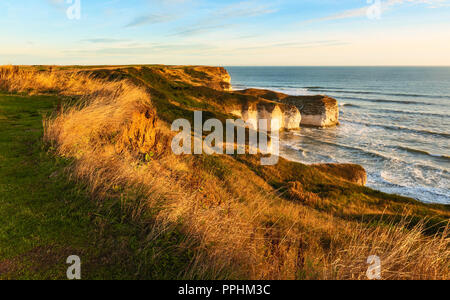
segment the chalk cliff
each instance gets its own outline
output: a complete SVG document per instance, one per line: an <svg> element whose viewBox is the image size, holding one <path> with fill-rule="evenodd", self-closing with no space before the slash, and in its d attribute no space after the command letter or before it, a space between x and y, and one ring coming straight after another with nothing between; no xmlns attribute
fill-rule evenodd
<svg viewBox="0 0 450 300"><path fill-rule="evenodd" d="M260 119L268 120L267 131L280 130L288 130L297 129L300 127L301 119L300 111L293 105L286 105L268 101L261 100L258 102L248 102L241 105L235 106L228 112L252 125L252 129L261 129L258 124Z"/></svg>
<svg viewBox="0 0 450 300"><path fill-rule="evenodd" d="M252 89L242 90L236 92L245 95L250 95L273 101L296 106L301 113L301 125L307 126L324 127L331 127L339 124L339 109L337 100L333 98L324 95L308 96L292 96L268 90Z"/></svg>
<svg viewBox="0 0 450 300"><path fill-rule="evenodd" d="M166 101L175 101L168 96L168 90L174 92L173 96L182 98L183 105L193 105L190 109L209 105L220 111L230 114L249 122L256 128L259 119L265 119L269 120L268 130L277 129L285 130L297 129L301 126L330 127L338 124L339 110L337 100L330 97L321 95L313 96L294 96L272 91L260 89L250 89L238 91L232 91L231 78L226 69L220 67L198 66L167 66L158 65L154 66L147 66L106 68L100 68L90 72L96 76L106 79L120 79L131 75L134 81L138 78L137 84L151 83L153 97L161 97ZM167 111L167 106L163 106L162 110Z"/></svg>
<svg viewBox="0 0 450 300"><path fill-rule="evenodd" d="M333 98L327 96L321 95L315 96L290 96L280 101L283 103L295 105L301 112L302 116L302 125L308 126L323 127L329 127L333 126L338 125L339 121L339 109L337 100Z"/></svg>

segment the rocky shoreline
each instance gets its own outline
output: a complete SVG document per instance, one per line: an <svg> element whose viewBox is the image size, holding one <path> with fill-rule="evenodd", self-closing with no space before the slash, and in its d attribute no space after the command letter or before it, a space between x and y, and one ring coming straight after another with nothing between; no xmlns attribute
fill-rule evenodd
<svg viewBox="0 0 450 300"><path fill-rule="evenodd" d="M256 89L247 89L240 91L235 91L238 93L259 97L259 98L284 104L292 108L292 106L298 110L301 116L300 125L302 126L325 127L332 127L339 124L339 112L338 101L335 99L324 95L306 96L293 96L268 90Z"/></svg>
<svg viewBox="0 0 450 300"><path fill-rule="evenodd" d="M231 78L225 68L205 67L197 67L196 72L203 72L208 75L206 86L223 91L253 97L248 101L244 101L240 107L235 107L227 112L248 121L253 124L256 124L258 119L278 120L279 129L287 129L285 130L297 129L301 126L326 127L331 127L339 125L339 108L337 100L326 95L304 96L294 96L268 90L260 89L251 89L232 91Z"/></svg>

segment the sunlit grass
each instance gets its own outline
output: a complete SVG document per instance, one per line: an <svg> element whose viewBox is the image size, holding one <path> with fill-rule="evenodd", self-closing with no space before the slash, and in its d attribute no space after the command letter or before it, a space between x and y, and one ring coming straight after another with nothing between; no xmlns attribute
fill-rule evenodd
<svg viewBox="0 0 450 300"><path fill-rule="evenodd" d="M160 66L153 77L151 67L145 70L147 76L139 76L140 68L119 70L121 80L96 79L88 74L55 70L51 72L39 72L8 67L0 70L1 88L12 92L41 93L54 93L66 96L81 96L81 102L74 106L61 106L58 113L46 119L44 139L58 156L74 160L70 173L81 183L86 184L93 199L100 204L112 198L119 198L123 222L142 229L147 235L138 237L150 245L175 228L182 233L171 238L173 242L154 255L166 255L184 265L172 278L205 279L365 279L367 256L377 255L382 259L384 279L448 279L450 254L448 228L449 210L447 206L427 205L402 197L384 194L355 184L348 180L350 170L337 167L332 170L280 160L278 166L268 167L259 166L259 157L245 156L173 156L168 145L172 134L165 123L158 118L160 108L176 106L183 113L189 103L181 101L179 106L174 105L177 86L171 86ZM194 87L184 91L185 95L201 101L206 94L216 95L224 92L199 90ZM175 259L173 246L181 253L188 252L188 261ZM148 267L145 261L136 261L143 273ZM164 112L169 119L172 109ZM153 96L159 102L155 105L152 101Z"/></svg>

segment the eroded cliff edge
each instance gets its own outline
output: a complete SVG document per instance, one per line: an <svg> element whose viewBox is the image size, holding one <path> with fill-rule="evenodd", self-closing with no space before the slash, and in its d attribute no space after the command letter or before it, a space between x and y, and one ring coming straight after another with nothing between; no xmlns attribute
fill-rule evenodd
<svg viewBox="0 0 450 300"><path fill-rule="evenodd" d="M167 94L167 90L171 90L183 97L186 104L192 100L197 103L200 108L207 104L213 106L224 113L243 119L257 129L259 119L269 119L269 130L288 130L297 129L301 126L326 127L331 127L339 124L339 109L337 100L324 95L308 96L294 96L272 91L260 89L252 89L232 91L231 78L225 68L221 67L195 66L168 66L158 65L156 66L140 66L98 69L94 72L102 77L115 78L122 78L125 73L139 79L143 82L152 82L152 90L159 84L163 89L163 94ZM165 100L172 101L169 96Z"/></svg>
<svg viewBox="0 0 450 300"><path fill-rule="evenodd" d="M324 95L306 96L293 96L268 90L258 89L250 89L238 91L233 91L231 84L231 77L224 67L193 66L162 66L152 68L160 74L170 80L176 82L180 81L198 87L207 87L219 91L228 92L232 96L243 95L248 96L244 98L238 96L236 101L228 101L228 103L222 103L224 111L251 123L257 128L258 119L269 119L269 128L276 129L297 129L301 126L326 127L331 127L339 124L339 113L338 100Z"/></svg>
<svg viewBox="0 0 450 300"><path fill-rule="evenodd" d="M225 112L241 119L248 123L254 129L259 129L259 120L263 119L268 121L268 130L290 130L300 128L302 121L301 113L296 104L280 101L274 101L258 95L246 94L239 91L233 92L231 84L231 77L224 67L193 66L176 66L162 68L157 71L162 75L173 81L181 81L197 87L207 87L216 90L229 93L230 98L225 101L220 100L223 97L216 97L209 99L211 103L219 104ZM243 98L241 95L247 95Z"/></svg>
<svg viewBox="0 0 450 300"><path fill-rule="evenodd" d="M220 67L198 66L164 66L164 67L157 69L162 74L170 79L175 81L180 80L186 83L192 84L194 86L205 86L214 89L224 91L232 91L231 81L231 77L224 67Z"/></svg>
<svg viewBox="0 0 450 300"><path fill-rule="evenodd" d="M255 96L265 99L282 103L284 104L293 105L300 111L302 120L301 121L301 126L326 127L331 127L339 124L339 112L338 101L335 99L324 95L306 96L293 96L268 90L252 89L246 89L248 90L238 91L238 93Z"/></svg>

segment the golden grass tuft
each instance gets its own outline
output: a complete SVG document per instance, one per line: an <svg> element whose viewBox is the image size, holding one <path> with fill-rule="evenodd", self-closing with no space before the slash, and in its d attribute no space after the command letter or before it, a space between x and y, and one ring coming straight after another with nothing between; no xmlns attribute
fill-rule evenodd
<svg viewBox="0 0 450 300"><path fill-rule="evenodd" d="M356 221L348 221L302 204L323 201L318 194L305 191L300 182L292 182L288 192L293 201L287 201L250 167L229 156L173 156L167 147L172 134L166 125L158 120L147 91L127 81L101 81L79 73L59 71L43 72L24 70L11 66L0 68L0 88L13 92L42 93L56 92L61 95L83 97L79 105L62 108L57 114L45 120L45 140L53 144L59 155L74 158L73 177L88 183L93 195L100 201L105 197L117 194L117 187L123 187L127 190L137 190L144 196L143 201L123 200L122 205L134 221L152 225L148 238L149 243L170 227L180 226L187 237L179 246L192 249L195 253L190 263L177 279L365 279L367 256L378 255L382 261L383 279L449 279L450 241L448 227L441 233L432 236L426 235L423 221L412 228L406 217L402 222L369 227ZM150 222L145 219L145 212L157 209Z"/></svg>
<svg viewBox="0 0 450 300"><path fill-rule="evenodd" d="M302 185L302 183L295 181L297 182L290 182L290 187L288 191L289 195L290 195L291 199L298 201L305 202L312 204L316 203L320 201L320 197L316 194L311 192L305 191Z"/></svg>
<svg viewBox="0 0 450 300"><path fill-rule="evenodd" d="M367 264L363 259L371 255L378 255L381 260L382 279L388 280L395 279L424 280L434 279L449 280L450 256L450 241L448 224L443 232L430 237L422 235L426 229L424 221L420 222L411 229L407 229L411 221L406 217L399 224L392 224L388 227L365 228L360 226L356 228L350 228L352 235L345 250L339 250L332 259L331 268L335 273L331 274L331 278L348 279L365 279L365 273L367 269ZM359 261L353 258L360 258Z"/></svg>

